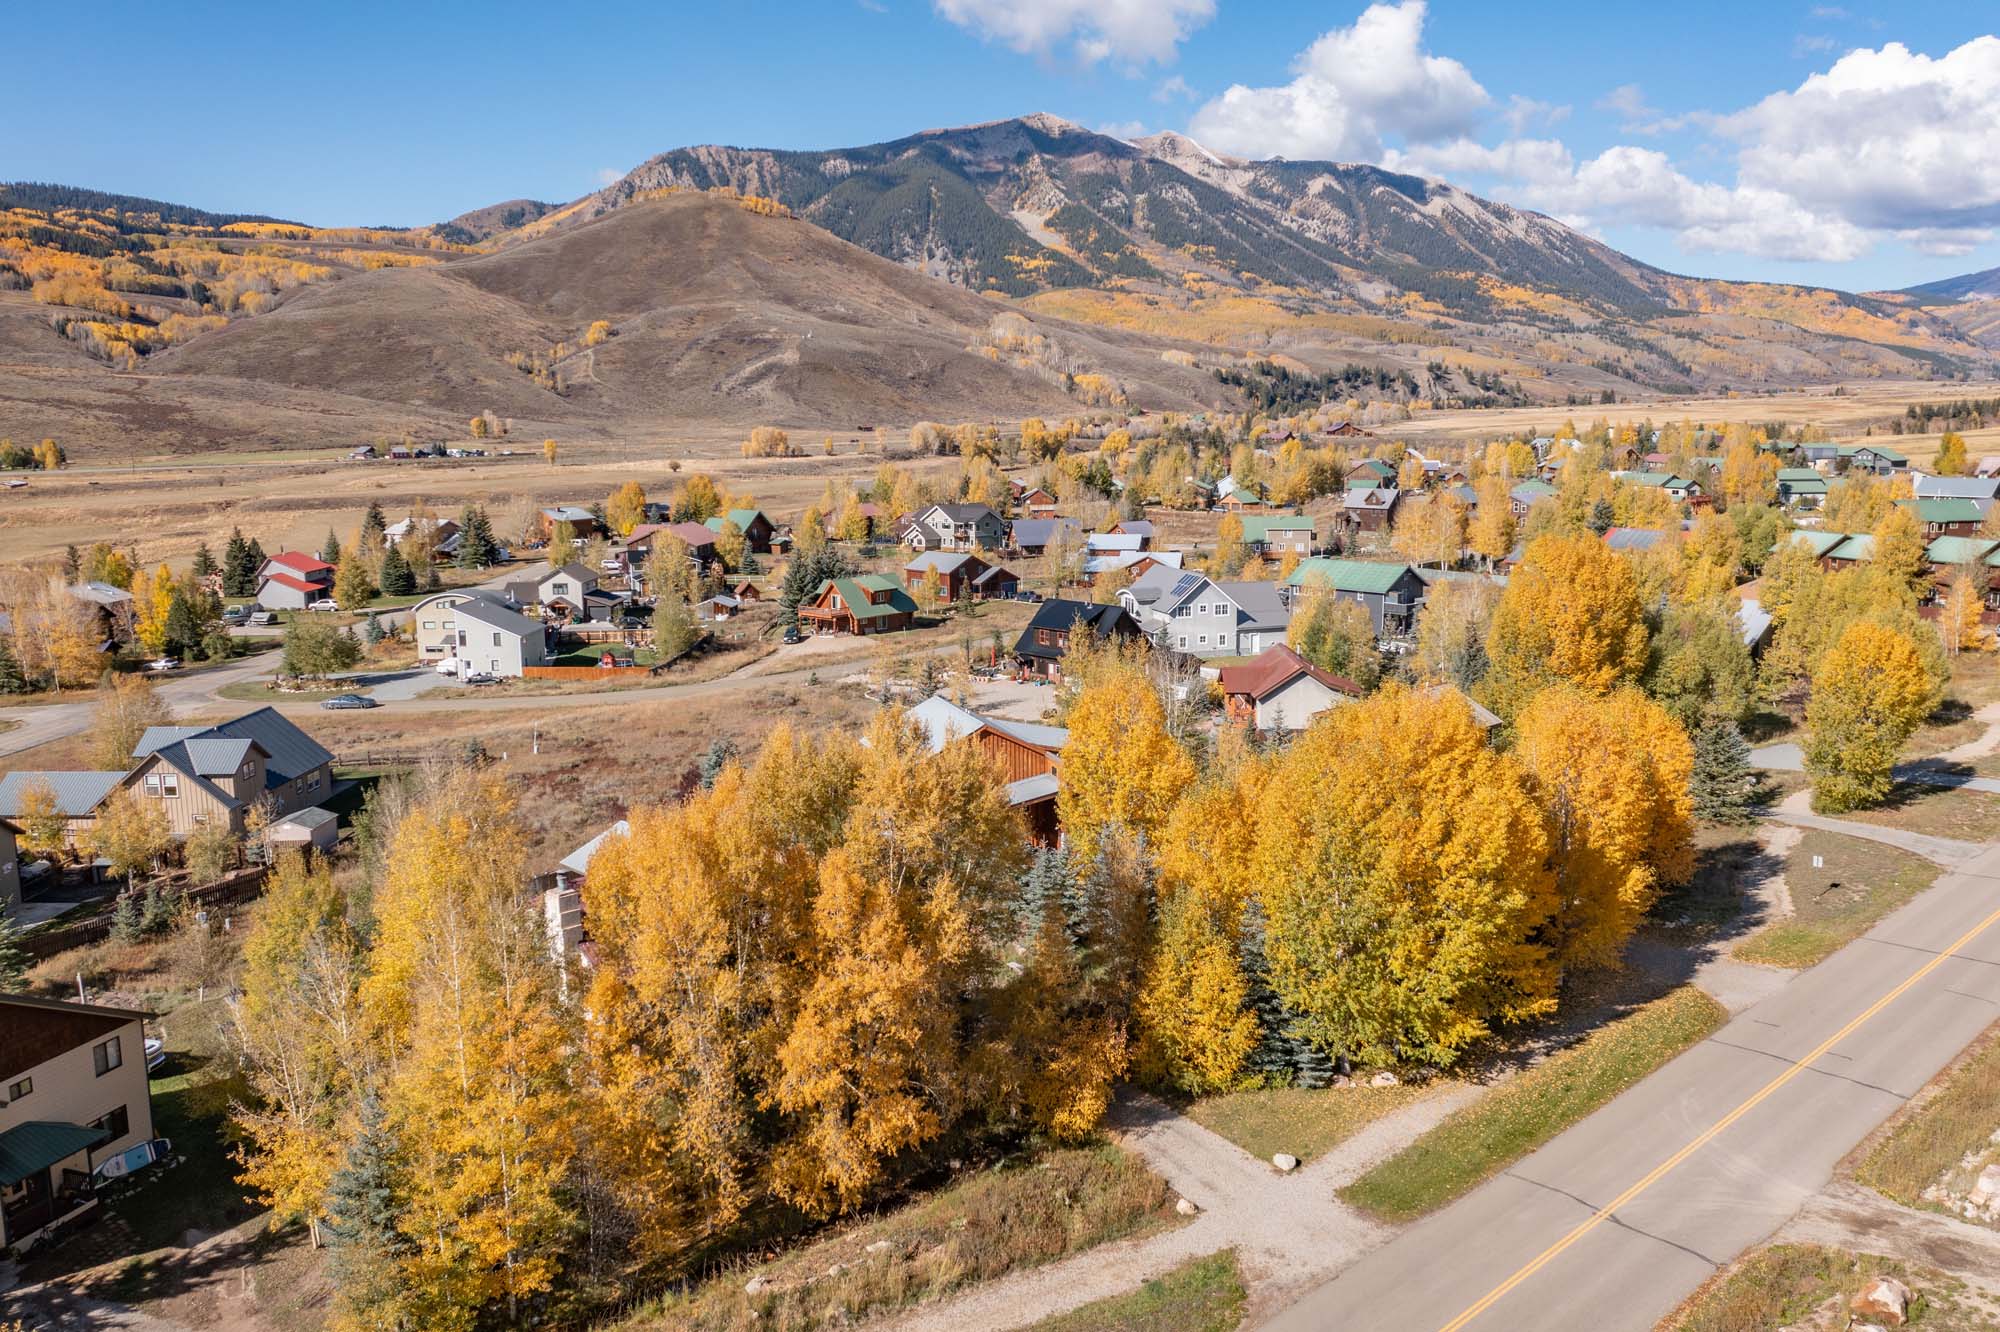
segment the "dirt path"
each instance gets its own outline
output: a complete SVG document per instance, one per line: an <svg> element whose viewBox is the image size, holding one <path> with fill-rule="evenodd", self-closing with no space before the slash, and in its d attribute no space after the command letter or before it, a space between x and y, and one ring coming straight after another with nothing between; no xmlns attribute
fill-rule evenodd
<svg viewBox="0 0 2000 1332"><path fill-rule="evenodd" d="M1393 1232L1340 1202L1334 1191L1415 1139L1450 1112L1484 1094L1485 1087L1457 1083L1377 1121L1308 1167L1286 1175L1150 1097L1134 1097L1120 1105L1112 1118L1115 1136L1203 1211L1191 1221L1171 1231L1104 1246L1053 1265L1018 1274L884 1322L894 1332L1005 1332L1130 1290L1192 1258L1234 1247L1252 1295L1251 1314L1271 1310L1388 1239Z"/></svg>
<svg viewBox="0 0 2000 1332"><path fill-rule="evenodd" d="M1979 737L1936 755L1934 759L1949 763L1971 762L2000 753L2000 701L1986 705L1972 714L1972 720L1986 724L1987 730Z"/></svg>

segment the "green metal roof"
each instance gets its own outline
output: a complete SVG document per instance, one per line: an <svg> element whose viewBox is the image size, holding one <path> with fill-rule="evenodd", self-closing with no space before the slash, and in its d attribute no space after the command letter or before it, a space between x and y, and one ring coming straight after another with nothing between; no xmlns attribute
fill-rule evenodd
<svg viewBox="0 0 2000 1332"><path fill-rule="evenodd" d="M1941 536L1932 541L1925 551L1928 562L1939 565L1969 563L2000 554L2000 542L1989 538L1971 538L1959 536Z"/></svg>
<svg viewBox="0 0 2000 1332"><path fill-rule="evenodd" d="M1243 538L1247 541L1261 542L1267 540L1271 531L1316 530L1315 520L1309 516L1301 514L1281 514L1277 515L1244 515L1240 520L1243 530Z"/></svg>
<svg viewBox="0 0 2000 1332"><path fill-rule="evenodd" d="M1776 474L1776 479L1781 482L1790 481L1817 480L1824 481L1824 476L1814 468L1806 467L1802 468L1780 468Z"/></svg>
<svg viewBox="0 0 2000 1332"><path fill-rule="evenodd" d="M1897 501L1900 505L1913 508L1920 520L1925 523L1980 523L1984 516L1977 503L1970 499L1945 497Z"/></svg>
<svg viewBox="0 0 2000 1332"><path fill-rule="evenodd" d="M918 607L895 579L879 574L863 574L823 582L816 596L824 593L829 583L839 592L848 611L857 619L871 619L898 613L914 613ZM878 603L870 600L870 592L891 592L889 601Z"/></svg>
<svg viewBox="0 0 2000 1332"><path fill-rule="evenodd" d="M1305 587L1310 579L1323 580L1336 591L1381 594L1387 593L1411 568L1406 564L1322 558L1304 560L1287 580L1287 586Z"/></svg>
<svg viewBox="0 0 2000 1332"><path fill-rule="evenodd" d="M1396 468L1385 460L1371 458L1360 460L1353 465L1353 471L1369 470L1385 480L1392 479L1397 475Z"/></svg>
<svg viewBox="0 0 2000 1332"><path fill-rule="evenodd" d="M105 1130L52 1121L30 1121L0 1134L0 1186L11 1187L37 1173L107 1140L108 1134Z"/></svg>
<svg viewBox="0 0 2000 1332"><path fill-rule="evenodd" d="M1799 530L1792 534L1793 540L1807 545L1815 556L1825 556L1830 550L1846 541L1849 534L1840 532Z"/></svg>
<svg viewBox="0 0 2000 1332"><path fill-rule="evenodd" d="M1828 551L1822 552L1829 558L1846 561L1864 561L1872 558L1874 537L1870 534L1856 534L1849 537Z"/></svg>

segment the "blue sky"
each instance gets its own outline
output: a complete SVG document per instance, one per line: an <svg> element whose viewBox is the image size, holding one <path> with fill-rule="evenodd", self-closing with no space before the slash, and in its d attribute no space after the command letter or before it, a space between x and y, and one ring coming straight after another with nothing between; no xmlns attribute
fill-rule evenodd
<svg viewBox="0 0 2000 1332"><path fill-rule="evenodd" d="M743 0L733 5L350 5L337 12L252 4L25 6L9 20L16 49L47 55L9 63L13 113L0 178L44 179L321 223L421 224L511 196L570 200L657 151L696 142L832 148L1041 109L1117 132L1185 130L1224 153L1370 160L1438 176L1579 223L1628 253L1675 271L1879 288L2000 265L2000 45L1992 6L1908 0L1892 5L1688 3L1669 11L1588 2L1505 5L1448 0L1298 5L1234 0Z"/></svg>

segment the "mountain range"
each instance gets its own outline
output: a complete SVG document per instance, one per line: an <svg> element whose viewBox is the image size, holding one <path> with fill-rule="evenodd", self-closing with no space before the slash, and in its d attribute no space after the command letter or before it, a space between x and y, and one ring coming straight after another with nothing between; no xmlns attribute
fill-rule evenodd
<svg viewBox="0 0 2000 1332"><path fill-rule="evenodd" d="M1233 160L1171 133L1131 142L1038 114L854 148L808 152L698 145L656 155L605 188L566 204L510 199L416 231L311 227L50 186L0 186L0 436L119 440L143 434L169 449L347 440L370 433L444 433L482 409L518 418L537 432L634 439L699 424L820 426L1066 414L1107 406L1182 409L1243 405L1216 373L1270 360L1296 372L1362 367L1437 402L1574 400L1861 379L1990 377L2000 339L1995 273L1883 294L1684 277L1637 261L1558 221L1434 181L1353 164Z"/></svg>

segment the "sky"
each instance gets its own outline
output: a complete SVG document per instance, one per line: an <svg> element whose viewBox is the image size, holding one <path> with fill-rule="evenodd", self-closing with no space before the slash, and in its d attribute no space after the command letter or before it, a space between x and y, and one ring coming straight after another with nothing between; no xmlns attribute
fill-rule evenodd
<svg viewBox="0 0 2000 1332"><path fill-rule="evenodd" d="M0 179L44 180L327 225L421 225L508 198L570 201L670 147L702 143L830 149L1044 110L1121 137L1174 129L1225 155L1370 162L1439 179L1560 218L1638 258L1675 272L1876 290L2000 265L2000 6L1930 0L1835 5L1706 0L1642 7L1581 0L1279 3L1274 0L743 0L722 4L350 4L337 8L228 3L25 5L9 19L10 60L10 133L0 144Z"/></svg>

